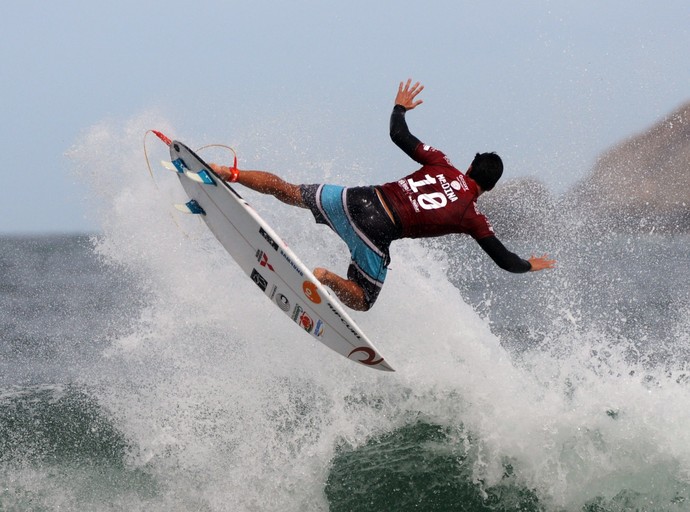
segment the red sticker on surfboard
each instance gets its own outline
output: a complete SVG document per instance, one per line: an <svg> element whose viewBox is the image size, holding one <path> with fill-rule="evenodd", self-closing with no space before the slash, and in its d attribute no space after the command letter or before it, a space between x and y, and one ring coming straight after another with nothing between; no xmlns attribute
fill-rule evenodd
<svg viewBox="0 0 690 512"><path fill-rule="evenodd" d="M312 302L316 304L320 304L322 300L318 292L317 288L315 284L309 281L303 281L303 291L306 297Z"/></svg>

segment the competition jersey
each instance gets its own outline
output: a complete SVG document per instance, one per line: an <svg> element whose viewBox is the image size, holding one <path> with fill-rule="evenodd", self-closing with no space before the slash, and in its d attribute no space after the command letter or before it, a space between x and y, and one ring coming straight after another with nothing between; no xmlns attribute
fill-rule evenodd
<svg viewBox="0 0 690 512"><path fill-rule="evenodd" d="M488 220L477 208L476 203L479 193L477 184L453 166L444 153L430 146L419 143L412 158L423 166L415 172L397 181L384 184L380 186L387 202L397 215L402 225L402 236L410 238L430 237L456 233L467 233L477 240L495 235Z"/></svg>

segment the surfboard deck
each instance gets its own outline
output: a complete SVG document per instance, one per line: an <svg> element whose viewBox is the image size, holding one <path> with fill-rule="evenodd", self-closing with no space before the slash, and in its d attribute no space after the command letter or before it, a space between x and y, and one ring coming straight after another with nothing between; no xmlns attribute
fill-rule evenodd
<svg viewBox="0 0 690 512"><path fill-rule="evenodd" d="M317 340L344 357L361 364L381 371L394 371L333 295L320 283L287 245L245 200L229 184L225 182L193 151L181 142L173 140L169 143L171 159L180 181L190 200L184 207L191 213L201 216L210 230L245 273L269 299L273 305L285 314L298 326Z"/></svg>

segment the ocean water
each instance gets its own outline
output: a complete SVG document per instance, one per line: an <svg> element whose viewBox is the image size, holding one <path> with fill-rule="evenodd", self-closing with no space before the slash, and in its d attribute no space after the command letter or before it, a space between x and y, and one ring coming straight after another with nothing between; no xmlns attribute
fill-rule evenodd
<svg viewBox="0 0 690 512"><path fill-rule="evenodd" d="M623 235L584 227L574 211L554 232L536 234L533 240L504 240L521 254L549 252L559 259L558 271L513 276L497 269L470 240L457 237L426 243L406 240L393 245L391 273L375 308L353 316L397 371L385 374L351 363L311 339L275 310L242 274L197 218L178 216L170 206L185 199L176 177L154 168L153 180L142 159L141 136L150 125L139 119L122 126L99 125L86 132L70 151L77 176L89 184L91 213L99 218L103 231L93 236L0 237L0 510L257 511L690 511L690 370L687 363L690 349L690 237L651 234ZM243 193L308 264L346 268L345 248L324 226L315 227L308 212L286 208L270 198ZM318 163L304 162L294 179L306 181ZM280 169L278 150L263 158ZM164 157L164 150L151 145L151 160Z"/></svg>

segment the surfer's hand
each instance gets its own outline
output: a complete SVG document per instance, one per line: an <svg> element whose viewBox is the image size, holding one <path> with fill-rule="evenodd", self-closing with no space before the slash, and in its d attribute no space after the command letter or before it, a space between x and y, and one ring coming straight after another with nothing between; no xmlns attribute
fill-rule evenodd
<svg viewBox="0 0 690 512"><path fill-rule="evenodd" d="M406 83L400 82L398 91L394 104L403 106L407 110L413 109L420 104L423 103L423 100L415 100L415 98L425 87L418 82L411 86L411 79L408 79Z"/></svg>
<svg viewBox="0 0 690 512"><path fill-rule="evenodd" d="M531 256L528 260L532 266L531 271L537 271L547 269L551 269L555 268L556 260L552 259L548 259L548 257L545 253L542 257Z"/></svg>

